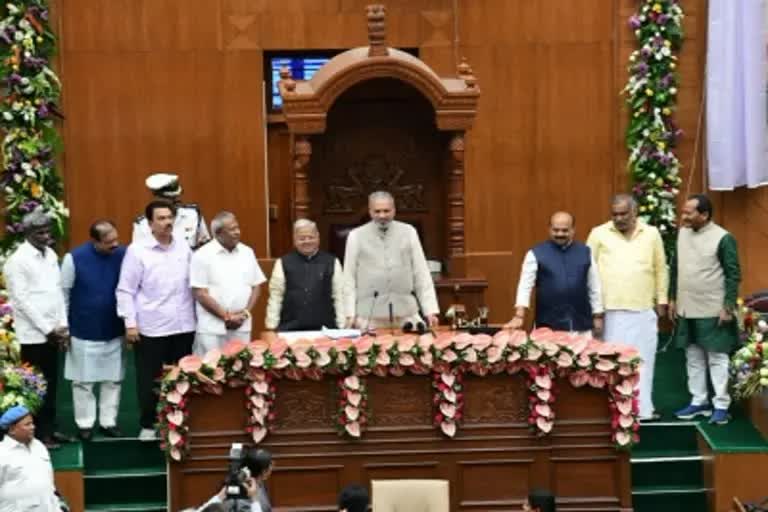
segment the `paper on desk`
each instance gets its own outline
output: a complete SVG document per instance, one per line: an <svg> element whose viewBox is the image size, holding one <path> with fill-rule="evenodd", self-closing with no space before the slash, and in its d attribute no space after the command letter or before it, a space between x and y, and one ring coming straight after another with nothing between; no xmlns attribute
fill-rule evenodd
<svg viewBox="0 0 768 512"><path fill-rule="evenodd" d="M285 331L278 332L278 337L285 340L289 344L300 339L308 340L327 337L332 339L351 338L356 338L361 335L361 331L358 329L330 329L323 327L322 330L306 331Z"/></svg>
<svg viewBox="0 0 768 512"><path fill-rule="evenodd" d="M323 335L332 339L351 338L355 338L360 337L361 333L360 329L331 329L323 327L321 331Z"/></svg>

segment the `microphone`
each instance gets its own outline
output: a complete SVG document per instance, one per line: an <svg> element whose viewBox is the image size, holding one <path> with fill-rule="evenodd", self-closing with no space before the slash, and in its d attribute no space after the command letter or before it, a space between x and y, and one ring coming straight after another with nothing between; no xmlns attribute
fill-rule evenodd
<svg viewBox="0 0 768 512"><path fill-rule="evenodd" d="M411 293L415 300L418 308L417 315L422 321L416 323L416 329L419 334L425 334L428 332L436 337L435 333L429 325L428 322L423 314L423 310L422 305L418 296L415 290L412 290Z"/></svg>
<svg viewBox="0 0 768 512"><path fill-rule="evenodd" d="M373 295L373 299L370 308L368 317L366 322L365 329L363 333L369 335L374 336L376 335L375 330L371 329L370 326L374 311L375 306L379 293L377 290L374 290Z"/></svg>
<svg viewBox="0 0 768 512"><path fill-rule="evenodd" d="M388 306L389 310L389 320L390 330L394 330L394 319L393 306L392 302L389 302Z"/></svg>

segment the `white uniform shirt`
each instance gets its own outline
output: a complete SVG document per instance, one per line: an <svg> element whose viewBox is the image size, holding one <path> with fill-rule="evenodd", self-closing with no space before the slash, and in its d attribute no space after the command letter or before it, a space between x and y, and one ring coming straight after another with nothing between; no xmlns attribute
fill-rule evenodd
<svg viewBox="0 0 768 512"><path fill-rule="evenodd" d="M3 269L9 294L10 303L14 311L14 325L17 337L21 344L44 344L47 340L46 335L56 328L68 325L65 305L61 285L60 271L56 254L52 249L47 247L44 254L25 240L8 259Z"/></svg>
<svg viewBox="0 0 768 512"><path fill-rule="evenodd" d="M206 288L210 296L225 310L235 312L246 308L253 288L267 281L251 248L239 242L231 252L226 249L215 239L194 253L191 261L190 280L191 288ZM224 321L206 310L200 303L196 303L197 319L197 333L225 335L227 331ZM249 316L237 331L250 331L252 322Z"/></svg>
<svg viewBox="0 0 768 512"><path fill-rule="evenodd" d="M25 445L6 435L0 444L0 512L60 512L59 501L54 492L55 491L53 470L49 453L46 447L38 439L33 439L29 445Z"/></svg>
<svg viewBox="0 0 768 512"><path fill-rule="evenodd" d="M208 241L210 237L204 218L196 207L180 205L177 208L173 230L173 238L179 240L184 239L192 249ZM141 215L133 224L133 231L132 242L135 243L145 240L153 239L149 224L145 216Z"/></svg>

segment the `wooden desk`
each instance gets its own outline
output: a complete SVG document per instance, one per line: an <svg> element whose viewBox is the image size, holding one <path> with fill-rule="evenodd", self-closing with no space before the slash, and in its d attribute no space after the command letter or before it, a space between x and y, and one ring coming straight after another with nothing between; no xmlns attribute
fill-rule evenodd
<svg viewBox="0 0 768 512"><path fill-rule="evenodd" d="M610 413L605 389L574 388L564 379L557 380L556 426L546 439L533 435L528 426L528 393L524 376L503 373L481 377L466 373L464 379L464 419L454 439L449 439L433 426L432 375L366 376L370 417L367 429L359 440L340 437L333 425L338 406L337 376L327 375L318 380L277 378L274 429L259 445L273 452L276 464L268 486L273 505L279 510L333 511L339 489L352 482L368 483L373 479L408 478L438 478L450 480L451 511L519 510L530 488L548 488L558 495L558 511L631 510L629 457L626 452L617 451L611 441ZM243 388L225 388L223 395L189 395L190 454L183 462L169 464L170 511L201 504L217 491L227 465L227 456L231 442L250 442L243 430L246 423Z"/></svg>

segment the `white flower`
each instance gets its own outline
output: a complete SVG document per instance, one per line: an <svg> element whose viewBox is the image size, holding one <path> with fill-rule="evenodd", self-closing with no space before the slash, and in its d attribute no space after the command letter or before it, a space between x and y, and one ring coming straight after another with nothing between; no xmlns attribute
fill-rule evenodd
<svg viewBox="0 0 768 512"><path fill-rule="evenodd" d="M669 93L672 95L675 95L677 93L677 89L674 87L673 87L669 89Z"/></svg>
<svg viewBox="0 0 768 512"><path fill-rule="evenodd" d="M759 342L763 341L763 334L758 332L759 333L755 333L754 336L755 341Z"/></svg>
<svg viewBox="0 0 768 512"><path fill-rule="evenodd" d="M9 14L15 14L19 13L19 10L17 6L11 3L7 3L6 5L7 11L8 9Z"/></svg>
<svg viewBox="0 0 768 512"><path fill-rule="evenodd" d="M661 51L662 55L666 56L670 56L671 54L671 50L669 47L665 46L661 48Z"/></svg>
<svg viewBox="0 0 768 512"><path fill-rule="evenodd" d="M14 102L11 107L13 111L20 111L23 106L24 105L20 102Z"/></svg>
<svg viewBox="0 0 768 512"><path fill-rule="evenodd" d="M23 29L27 30L31 28L31 26L28 20L24 19L23 18L20 22L19 20L19 27L23 28Z"/></svg>
<svg viewBox="0 0 768 512"><path fill-rule="evenodd" d="M13 120L13 116L9 111L8 113L7 111L3 113L3 118L8 121L12 121Z"/></svg>
<svg viewBox="0 0 768 512"><path fill-rule="evenodd" d="M14 39L17 41L22 41L24 38L24 33L21 31L16 31L14 34Z"/></svg>

